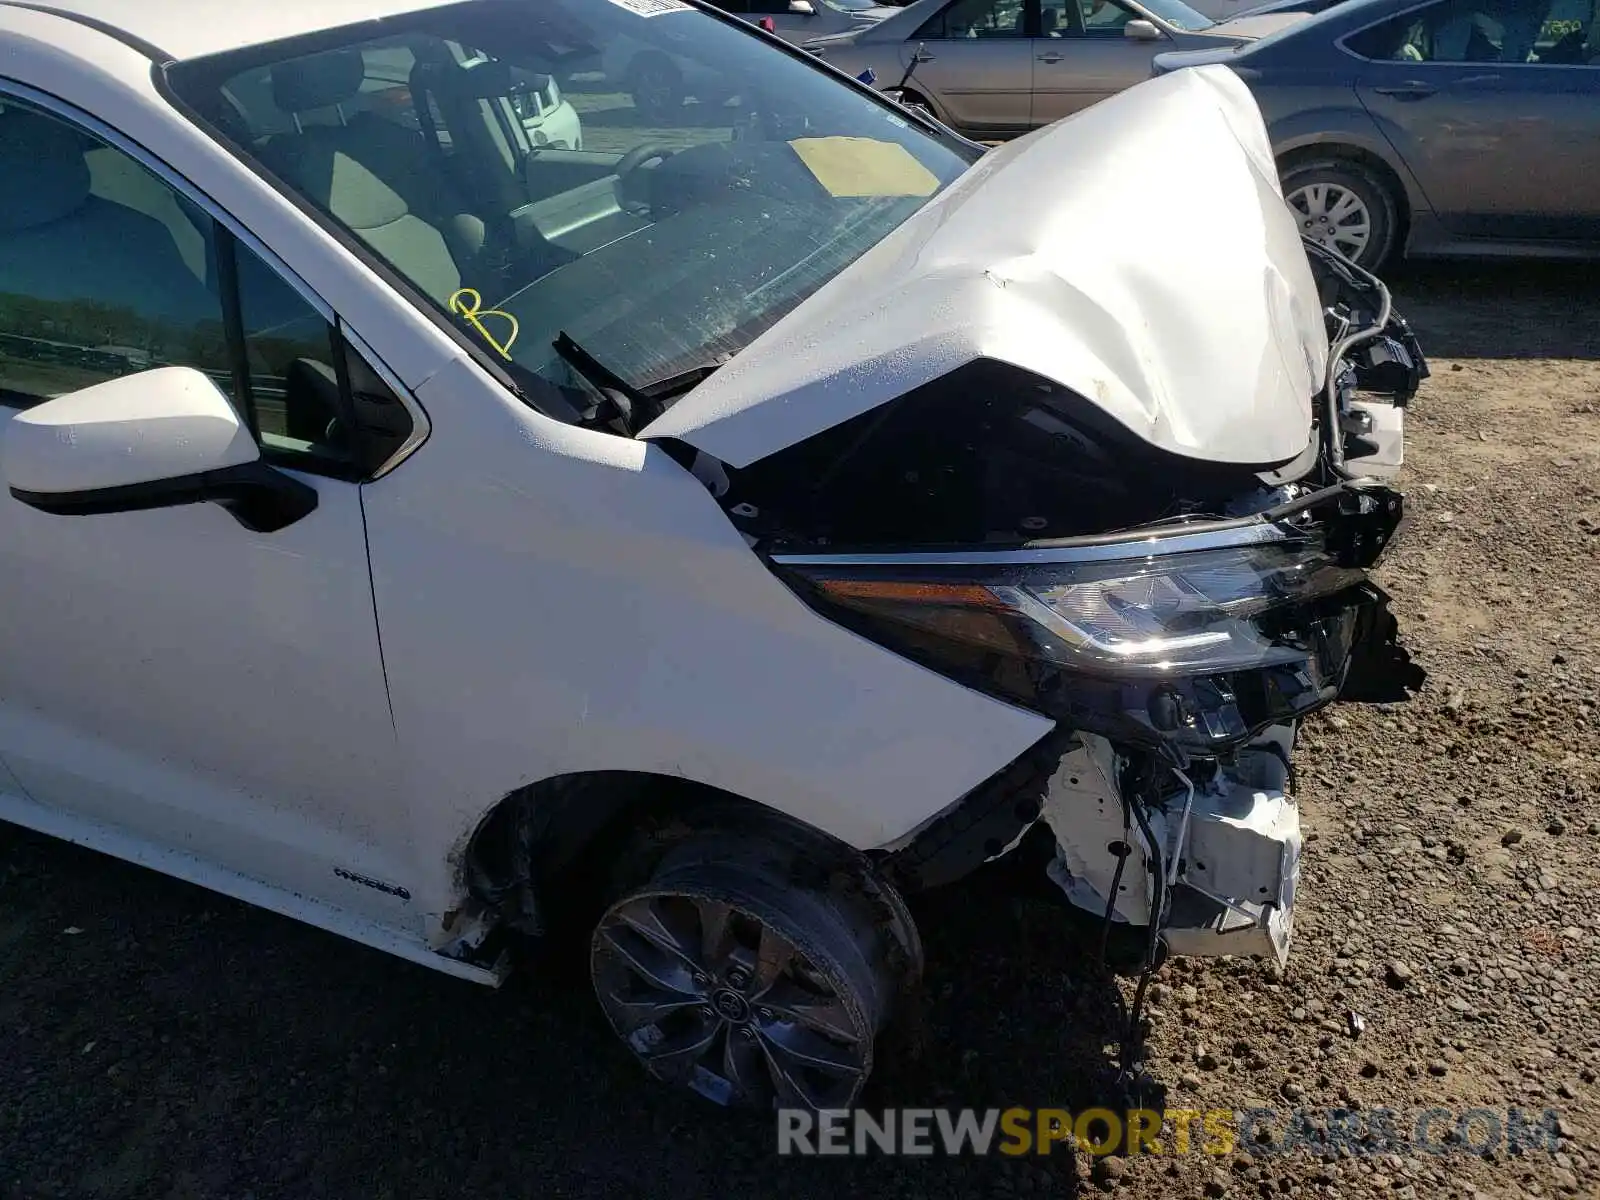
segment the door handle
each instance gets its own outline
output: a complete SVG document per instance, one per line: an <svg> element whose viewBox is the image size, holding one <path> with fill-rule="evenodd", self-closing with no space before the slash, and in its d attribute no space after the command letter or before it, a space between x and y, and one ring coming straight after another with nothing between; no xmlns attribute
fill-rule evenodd
<svg viewBox="0 0 1600 1200"><path fill-rule="evenodd" d="M1437 89L1432 85L1419 81L1408 81L1400 85L1374 87L1373 91L1378 94L1401 100L1420 100L1434 95Z"/></svg>
<svg viewBox="0 0 1600 1200"><path fill-rule="evenodd" d="M1038 61L1043 63L1052 64L1058 63L1063 60L1063 55L1058 52L1051 51L1037 56Z"/></svg>
<svg viewBox="0 0 1600 1200"><path fill-rule="evenodd" d="M936 56L930 52L920 52L917 56L919 63L926 63L936 61Z"/></svg>

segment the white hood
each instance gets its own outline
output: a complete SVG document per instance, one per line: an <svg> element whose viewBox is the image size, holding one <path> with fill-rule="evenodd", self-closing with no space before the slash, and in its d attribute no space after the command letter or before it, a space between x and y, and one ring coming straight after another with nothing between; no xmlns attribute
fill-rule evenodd
<svg viewBox="0 0 1600 1200"><path fill-rule="evenodd" d="M1196 459L1256 465L1287 461L1310 440L1312 393L1320 387L1328 350L1316 289L1295 223L1282 199L1263 121L1245 85L1226 67L1202 67L1147 81L1076 116L991 152L946 190L640 432L645 438L674 437L739 468L907 393L979 358L1004 361L1075 391L1141 438L1165 450Z"/></svg>

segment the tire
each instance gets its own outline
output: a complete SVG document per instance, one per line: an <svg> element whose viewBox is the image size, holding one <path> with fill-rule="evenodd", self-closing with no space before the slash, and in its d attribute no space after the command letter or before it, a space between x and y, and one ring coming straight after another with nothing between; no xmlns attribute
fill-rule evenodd
<svg viewBox="0 0 1600 1200"><path fill-rule="evenodd" d="M590 969L597 998L612 1028L651 1075L725 1106L845 1109L855 1103L873 1067L875 1045L904 986L894 967L893 937L861 887L840 887L825 874L808 885L789 845L746 834L692 835L668 851L641 885L623 889L601 916L591 938Z"/></svg>
<svg viewBox="0 0 1600 1200"><path fill-rule="evenodd" d="M630 72L630 89L636 110L647 120L661 122L669 121L682 108L686 95L681 73L672 61L661 54L647 54L635 61Z"/></svg>
<svg viewBox="0 0 1600 1200"><path fill-rule="evenodd" d="M1299 221L1302 233L1325 243L1370 272L1380 270L1398 253L1399 205L1389 186L1367 167L1350 159L1324 158L1294 162L1282 172L1282 189L1286 200Z"/></svg>

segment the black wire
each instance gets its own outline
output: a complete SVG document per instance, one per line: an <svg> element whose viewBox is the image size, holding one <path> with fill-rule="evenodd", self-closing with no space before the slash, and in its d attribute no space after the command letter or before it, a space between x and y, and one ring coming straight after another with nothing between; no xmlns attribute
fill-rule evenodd
<svg viewBox="0 0 1600 1200"><path fill-rule="evenodd" d="M1163 855L1145 815L1142 804L1130 804L1149 849L1149 859L1154 869L1155 887L1150 915L1146 956L1133 1002L1127 1014L1127 1032L1122 1044L1118 1079L1125 1085L1142 1048L1143 1039L1141 1031L1142 1015L1148 985L1157 968L1161 929L1165 917L1166 889Z"/></svg>
<svg viewBox="0 0 1600 1200"><path fill-rule="evenodd" d="M1106 957L1110 931L1121 880L1127 859L1131 852L1129 837L1131 830L1131 812L1130 803L1119 786L1118 791L1122 803L1124 822L1121 849L1110 885L1106 909L1103 917L1102 930L1099 951L1099 962L1103 968L1106 964Z"/></svg>

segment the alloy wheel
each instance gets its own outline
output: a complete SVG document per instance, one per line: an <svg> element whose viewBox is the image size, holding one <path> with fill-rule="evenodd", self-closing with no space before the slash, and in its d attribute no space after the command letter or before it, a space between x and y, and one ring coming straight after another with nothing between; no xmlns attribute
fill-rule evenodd
<svg viewBox="0 0 1600 1200"><path fill-rule="evenodd" d="M1354 190L1334 182L1312 182L1288 192L1286 200L1297 217L1303 234L1353 261L1360 262L1372 238L1373 218L1367 204Z"/></svg>
<svg viewBox="0 0 1600 1200"><path fill-rule="evenodd" d="M849 963L862 961L854 946L838 945L837 928L825 920L803 935L793 918L765 903L737 899L728 893L688 886L682 889L652 889L626 896L609 909L596 927L591 949L591 970L598 998L612 1026L651 1072L667 1082L682 1084L717 1103L817 1109L849 1106L870 1072L877 1020L872 987L853 986ZM840 955L823 949L831 941Z"/></svg>

